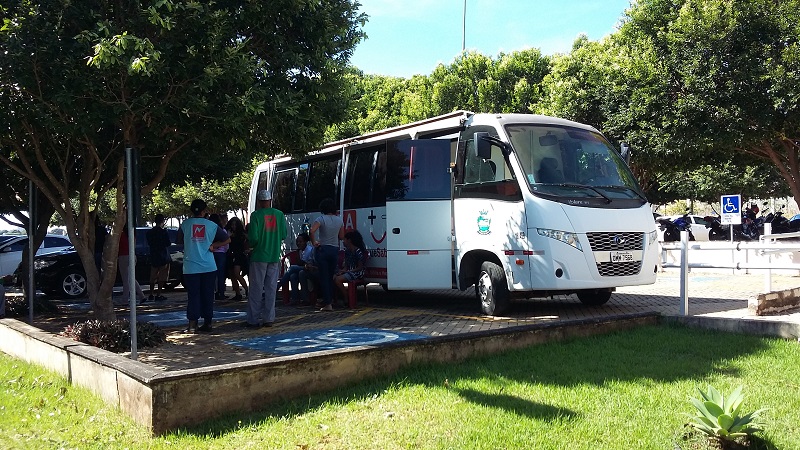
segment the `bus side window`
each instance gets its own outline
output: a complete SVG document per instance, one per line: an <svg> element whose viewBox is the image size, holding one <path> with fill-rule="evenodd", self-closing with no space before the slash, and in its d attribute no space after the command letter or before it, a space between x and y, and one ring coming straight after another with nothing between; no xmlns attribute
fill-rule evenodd
<svg viewBox="0 0 800 450"><path fill-rule="evenodd" d="M387 150L387 199L396 200L445 199L450 198L450 175L447 170L450 163L450 141L442 139L423 139L421 140L404 140L390 143Z"/></svg>
<svg viewBox="0 0 800 450"><path fill-rule="evenodd" d="M344 209L350 209L371 206L371 197L370 187L373 174L373 164L375 157L375 149L368 149L365 151L361 150L352 152L349 156L345 189Z"/></svg>
<svg viewBox="0 0 800 450"><path fill-rule="evenodd" d="M339 194L339 178L338 174L340 158L337 154L337 156L322 160L312 161L310 164L308 176L309 177L306 201L306 212L318 211L320 202L326 198L333 198L338 204Z"/></svg>
<svg viewBox="0 0 800 450"><path fill-rule="evenodd" d="M377 152L374 169L372 184L372 202L374 206L378 206L385 205L386 200L387 166L387 154L385 145Z"/></svg>
<svg viewBox="0 0 800 450"><path fill-rule="evenodd" d="M294 168L289 170L279 171L276 175L275 186L273 196L273 207L280 210L285 213L291 213L293 210L293 204L295 189L295 172Z"/></svg>
<svg viewBox="0 0 800 450"><path fill-rule="evenodd" d="M299 166L298 171L295 191L294 212L301 212L305 210L306 202L306 197L308 177L308 163L304 163Z"/></svg>
<svg viewBox="0 0 800 450"><path fill-rule="evenodd" d="M466 133L465 149L462 154L464 171L463 182L456 190L457 196L468 198L486 198L510 201L518 201L522 199L520 188L510 168L507 164L499 147L493 146L492 150L491 159L484 159L477 156L475 150L474 131L490 131L491 135L496 135L495 130L479 129L473 129Z"/></svg>
<svg viewBox="0 0 800 450"><path fill-rule="evenodd" d="M258 178L257 187L257 191L258 191L270 188L267 184L268 178L268 172L264 171L259 173Z"/></svg>

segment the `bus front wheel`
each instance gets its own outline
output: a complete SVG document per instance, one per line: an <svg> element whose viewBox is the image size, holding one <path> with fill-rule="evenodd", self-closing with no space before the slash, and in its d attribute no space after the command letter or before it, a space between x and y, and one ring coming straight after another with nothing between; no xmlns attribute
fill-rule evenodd
<svg viewBox="0 0 800 450"><path fill-rule="evenodd" d="M609 290L602 290L598 289L596 290L589 290L579 291L577 295L582 304L589 306L599 306L604 304L608 302L611 296L612 292Z"/></svg>
<svg viewBox="0 0 800 450"><path fill-rule="evenodd" d="M480 303L482 313L491 316L504 314L509 310L510 304L510 296L505 275L501 267L493 262L486 261L482 263L475 289L477 297Z"/></svg>

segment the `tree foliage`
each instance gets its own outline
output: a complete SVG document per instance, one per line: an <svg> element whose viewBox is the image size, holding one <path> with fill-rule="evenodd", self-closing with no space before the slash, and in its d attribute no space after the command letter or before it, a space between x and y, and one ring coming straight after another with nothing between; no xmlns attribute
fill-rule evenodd
<svg viewBox="0 0 800 450"><path fill-rule="evenodd" d="M629 55L624 64L640 70L625 70L627 77L619 80L631 107L630 113L608 119L619 130L641 130L637 136L646 148L655 150L657 159L689 169L737 161L743 166L752 159L734 157L738 153L756 157L777 169L796 200L800 200L800 164L798 157L800 134L800 26L800 2L763 0L642 0L633 5L616 39L623 54Z"/></svg>
<svg viewBox="0 0 800 450"><path fill-rule="evenodd" d="M351 0L314 1L302 0L199 2L177 0L123 1L83 0L79 2L13 0L4 4L0 48L0 162L31 181L61 216L86 268L93 267L93 226L96 203L113 191L116 205L124 205L124 148L133 147L141 152L144 195L150 193L166 177L173 161L171 180L198 179L201 173L219 174L225 162L248 161L255 152L301 154L321 144L326 125L344 119L346 106L340 95L345 89L345 67L355 45L363 37L360 27L365 18L356 12L357 4ZM108 239L106 249L105 275L100 285L96 270L87 271L93 311L104 319L113 315L110 293L114 278L118 239ZM125 208L116 208L112 236L118 237L125 221ZM237 172L231 163L229 174Z"/></svg>

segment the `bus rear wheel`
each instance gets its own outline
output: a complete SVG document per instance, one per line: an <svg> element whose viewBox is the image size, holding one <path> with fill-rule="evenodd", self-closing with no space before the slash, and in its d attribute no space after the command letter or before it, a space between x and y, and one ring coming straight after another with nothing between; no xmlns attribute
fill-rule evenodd
<svg viewBox="0 0 800 450"><path fill-rule="evenodd" d="M491 316L504 314L510 309L510 296L504 272L500 266L490 261L486 261L482 263L475 289L477 298L480 302L482 314Z"/></svg>
<svg viewBox="0 0 800 450"><path fill-rule="evenodd" d="M599 306L604 304L608 302L611 296L612 292L609 290L584 290L577 293L578 298L582 304L589 306Z"/></svg>

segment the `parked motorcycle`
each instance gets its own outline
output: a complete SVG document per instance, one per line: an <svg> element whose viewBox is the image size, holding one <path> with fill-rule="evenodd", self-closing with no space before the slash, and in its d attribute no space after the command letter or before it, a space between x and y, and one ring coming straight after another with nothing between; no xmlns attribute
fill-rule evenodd
<svg viewBox="0 0 800 450"><path fill-rule="evenodd" d="M706 227L709 228L709 241L722 241L731 239L731 225L722 225L720 215L712 208L714 215L709 215L704 217L704 221L706 222ZM733 240L738 241L747 241L752 240L749 234L744 233L742 225L733 225ZM742 214L743 224L745 221L745 214Z"/></svg>
<svg viewBox="0 0 800 450"><path fill-rule="evenodd" d="M773 213L768 214L765 219L764 223L771 223L771 233L774 234L787 233L797 231L797 229L793 229L792 225L789 220L783 214L782 210L785 206L781 206L781 210L776 211L773 215Z"/></svg>
<svg viewBox="0 0 800 450"><path fill-rule="evenodd" d="M678 218L673 221L666 217L659 217L655 219L659 223L659 227L664 233L664 242L673 242L680 241L680 231L688 231L690 241L694 241L695 238L691 231L691 224L687 213L683 216Z"/></svg>
<svg viewBox="0 0 800 450"><path fill-rule="evenodd" d="M723 227L720 219L718 216L708 215L703 218L706 223L706 226L709 230L708 236L710 241L720 241L727 240L730 235L729 227L727 226Z"/></svg>

